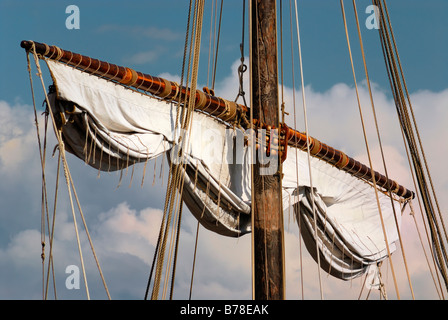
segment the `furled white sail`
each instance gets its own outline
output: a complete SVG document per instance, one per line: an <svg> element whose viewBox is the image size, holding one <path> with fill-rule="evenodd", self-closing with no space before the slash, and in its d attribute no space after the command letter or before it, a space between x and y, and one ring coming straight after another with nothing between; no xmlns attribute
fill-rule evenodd
<svg viewBox="0 0 448 320"><path fill-rule="evenodd" d="M346 172L338 169L317 158L310 157L312 181L312 187L309 174L307 153L290 148L288 152L288 157L283 166L284 177L283 182L285 206L290 200L295 206L295 211L300 223L302 236L309 251L316 260L316 242L319 247L321 256L321 267L340 278L349 279L366 272L366 264L373 264L387 256L387 249L375 193L373 187L369 184L352 176ZM390 252L396 251L395 243L398 239L398 235L392 206L390 198L379 192L379 199ZM394 203L398 224L400 224L400 206ZM316 227L314 223L313 206L316 213ZM295 176L298 171L298 180ZM313 186L314 193L310 192ZM317 237L315 232L317 228Z"/></svg>
<svg viewBox="0 0 448 320"><path fill-rule="evenodd" d="M251 174L250 170L251 158L250 147L243 143L244 132L237 128L230 128L219 121L201 113L193 113L191 132L184 136L187 140L183 159L176 159L176 144L179 134L176 124L176 105L141 93L104 79L86 73L61 63L48 60L48 64L57 90L52 96L52 111L63 114L63 137L68 150L94 167L104 170L119 170L138 162L145 162L167 152L170 161L183 161L185 166L182 172L184 178L183 199L194 216L208 229L227 236L238 236L251 232ZM319 159L311 158L312 184L309 174L307 153L290 147L287 158L283 164L283 206L286 211L292 205L296 213L304 241L310 253L316 258L316 245L319 249L321 267L338 278L349 279L362 274L387 256L387 247L374 191L372 186ZM390 198L379 192L379 197L389 250L393 252L398 238L394 212ZM398 225L401 219L397 214Z"/></svg>

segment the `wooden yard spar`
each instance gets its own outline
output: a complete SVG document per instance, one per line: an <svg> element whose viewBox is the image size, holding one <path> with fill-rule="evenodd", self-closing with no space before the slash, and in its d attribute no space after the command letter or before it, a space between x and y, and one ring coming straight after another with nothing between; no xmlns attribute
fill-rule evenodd
<svg viewBox="0 0 448 320"><path fill-rule="evenodd" d="M161 98L172 99L176 98L178 93L190 95L190 91L184 87L180 87L174 82L161 78L135 71L129 68L113 64L49 45L37 42L24 40L20 43L22 48L30 51L34 45L36 53L47 58L59 61L80 69L85 72L103 77L155 95ZM329 163L345 171L358 178L372 183L372 175L369 167L340 151L310 136L309 146L311 155ZM209 92L195 90L196 110L201 110L224 121L235 121L239 117L247 120L248 109L244 106L215 96ZM280 144L285 144L289 146L306 150L307 146L306 135L281 123L280 136ZM407 199L415 196L414 192L381 174L375 171L375 180L378 186L384 189L383 191L390 191L400 197ZM234 105L237 112L229 113L229 105ZM248 121L241 121L241 125L246 129L249 125ZM131 74L137 75L137 80L133 83ZM281 155L282 160L286 157L286 148Z"/></svg>

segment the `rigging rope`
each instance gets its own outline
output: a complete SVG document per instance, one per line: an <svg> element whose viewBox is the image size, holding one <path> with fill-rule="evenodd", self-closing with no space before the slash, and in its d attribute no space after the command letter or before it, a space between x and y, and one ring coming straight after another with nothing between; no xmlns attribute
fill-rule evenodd
<svg viewBox="0 0 448 320"><path fill-rule="evenodd" d="M301 48L300 33L298 18L297 5L297 0L295 0L295 10L296 28L298 44L299 65L300 69L301 80L302 100L304 115L307 146L307 155L308 163L311 194L312 202L312 206L314 225L314 230L316 237L316 253L318 265L318 271L320 291L321 299L323 299L323 286L321 276L321 267L319 247L318 248L317 241L318 236L317 229L317 225L316 210L314 190L312 178L311 165L309 130L308 126L306 101L305 92L304 82L303 67L302 55Z"/></svg>
<svg viewBox="0 0 448 320"><path fill-rule="evenodd" d="M394 270L393 263L391 259L391 254L389 246L389 242L385 228L381 206L379 201L378 192L372 161L370 153L370 150L367 138L363 114L359 95L354 66L349 37L344 6L343 0L340 0L341 9L347 43L349 54L353 77L354 81L357 100L361 123L362 125L364 139L369 162L372 174L372 178L379 214L380 219L384 237L387 251L391 267L391 271L393 276L395 289L398 299L400 299L400 295L398 290L398 286Z"/></svg>
<svg viewBox="0 0 448 320"><path fill-rule="evenodd" d="M241 55L240 60L240 65L238 69L239 91L234 101L237 102L238 98L242 97L244 105L245 106L247 107L247 103L245 97L245 93L243 83L243 78L244 72L248 71L247 70L247 66L244 62L244 50L245 28L245 16L246 0L243 0L242 21L242 39L240 45L240 51Z"/></svg>
<svg viewBox="0 0 448 320"><path fill-rule="evenodd" d="M87 280L85 272L84 262L82 254L81 246L79 238L79 234L77 226L76 219L74 212L72 195L70 185L69 179L67 171L67 164L64 151L64 144L62 139L60 130L57 128L55 120L51 108L49 108L49 113L51 117L52 121L53 127L55 131L63 161L64 167L64 172L66 179L67 188L74 221L74 225L80 259L83 275L87 298L90 300L90 296L88 288ZM40 78L43 90L45 94L45 100L49 107L50 104L45 88L39 63L39 59L33 45L33 48L31 49L34 59L38 71L37 73Z"/></svg>
<svg viewBox="0 0 448 320"><path fill-rule="evenodd" d="M185 68L189 38L190 25L191 21L192 0L189 0L189 8L187 16L187 21L184 50L182 62L181 75L180 85L182 86L184 81L185 72ZM149 277L145 295L145 301L147 298L148 294L151 280L161 239L162 235L168 202L168 197L166 197L165 202L164 211L164 215L162 219L162 223L160 229L158 241L155 249L153 261ZM179 95L177 103L176 114L176 119L175 124L177 129L178 127L179 119L181 112L180 113L181 101L181 96ZM170 164L170 167L168 177L168 181L167 190L171 190L172 176L173 172L173 168ZM190 63L190 59L188 62L187 77L186 83L188 83ZM190 49L190 57L191 55L191 47ZM183 102L185 106L185 101L183 101ZM183 109L182 112L183 115Z"/></svg>
<svg viewBox="0 0 448 320"><path fill-rule="evenodd" d="M255 258L254 260L255 245L254 232L251 232L251 269L252 299L255 299ZM254 122L253 111L253 106L249 110L249 120L250 132L251 136L249 137L251 142L255 141L254 140L254 133L253 126ZM252 7L254 2L249 1L249 14L250 38L252 42L254 30L252 28L253 24L252 15L252 10L257 9ZM254 167L252 164L250 167L251 186L251 190L255 190L254 185ZM251 58L249 61L250 65L250 70L254 69L253 68L253 63L252 59L253 55L253 47L254 46L250 45L249 50L249 55ZM255 223L254 218L254 207L255 206L251 205L251 226L254 226ZM250 155L251 159L254 159L254 152L253 148L249 148ZM251 87L250 93L251 103L253 103L253 91ZM255 193L251 192L251 204L255 203L254 202L254 194ZM251 83L252 86L252 80Z"/></svg>
<svg viewBox="0 0 448 320"><path fill-rule="evenodd" d="M355 17L356 21L357 29L363 62L366 78L372 110L379 146L386 178L389 180L388 172L385 159L381 136L380 135L379 127L374 104L372 90L369 75L367 67L366 60L360 27L355 0L352 0ZM415 299L414 293L409 272L408 267L407 261L404 248L399 224L397 218L397 213L394 206L392 192L390 187L388 193L391 201L391 205L394 215L395 223L398 234L402 254L405 268L411 292L413 299Z"/></svg>
<svg viewBox="0 0 448 320"><path fill-rule="evenodd" d="M62 139L62 130L57 127L53 112L50 106L50 102L46 90L39 62L39 57L36 52L34 42L32 48L27 53L27 57L29 53L33 54L35 64L38 72L37 71L45 96L45 101L47 105L48 114L50 115L55 134L58 142L59 155L59 159L62 160L69 198L73 219L81 265L87 298L90 299L90 295L86 275L84 262L79 235L73 203L72 188L75 199L77 202L79 211L91 249L108 297L110 300L110 295L93 245L84 217L70 172L65 152L64 143ZM54 237L54 222L56 209L57 191L55 191L55 204L53 218L53 225L51 229L50 242L50 264L52 264L52 245ZM34 96L34 91L33 94L33 103L35 107ZM45 170L45 166L43 165L41 170ZM58 163L58 173L59 171L59 161ZM31 74L30 75L30 79L32 79ZM49 226L49 220L47 218ZM29 70L31 69L29 65Z"/></svg>
<svg viewBox="0 0 448 320"><path fill-rule="evenodd" d="M214 16L213 12L215 4L217 0L213 1L213 0L211 2L212 6L211 7L210 21L209 40L209 51L208 58L207 77L207 81L206 83L209 88L210 84L210 80L209 82L210 74L210 62L212 55L211 56L212 48L212 42L214 46L214 36L212 39L213 21ZM190 12L188 15L188 19L189 21ZM187 34L188 32L188 27L187 29ZM191 4L191 0L190 0L190 2ZM185 54L184 57L185 59Z"/></svg>
<svg viewBox="0 0 448 320"><path fill-rule="evenodd" d="M448 240L448 236L443 218L441 212L438 200L438 198L435 193L435 190L427 161L426 156L420 136L417 123L415 117L406 83L404 76L403 70L396 45L395 38L393 33L386 2L384 0L384 6L388 21L389 26L391 30L391 35L397 57L397 60L400 71L401 76L403 80L403 86L405 90L407 99L409 104L409 108L412 118L412 122L414 123L415 129L422 155L426 169L426 172L428 176L433 194L435 203L439 213L442 226L444 231L445 236Z"/></svg>
<svg viewBox="0 0 448 320"><path fill-rule="evenodd" d="M419 237L420 243L422 247L423 253L424 253L426 262L435 286L436 291L440 298L444 296L443 291L439 292L432 268L431 267L427 253L423 244L423 240L415 216L415 211L413 207L412 201L409 201L410 209L411 210L410 215L412 216L417 233ZM438 279L439 283L440 286L440 279Z"/></svg>
<svg viewBox="0 0 448 320"><path fill-rule="evenodd" d="M53 255L53 245L55 226L56 215L56 211L58 195L58 189L60 173L60 169L61 157L60 152L58 156L57 170L55 188L54 205L53 212L53 216L51 229L50 240L49 259L50 259L47 271L47 280L45 294L45 299L47 299L48 295L48 290L50 274L50 262L51 264L51 269L53 277L53 284L54 296L57 300L56 287L55 274L54 270Z"/></svg>
<svg viewBox="0 0 448 320"><path fill-rule="evenodd" d="M167 193L165 198L164 211L160 228L157 244L155 249L154 254L153 260L145 294L145 299L146 301L149 291L150 284L152 276L159 254L160 245L163 237L163 231L165 228L165 223L166 219L169 200L168 194L172 194L172 184L174 180L172 177L173 175L173 166L170 164L168 176ZM183 57L181 75L181 81L180 85L182 85L184 80L185 67L186 61L189 37L190 25L192 6L192 0L190 0L189 5L189 9L187 17L187 24ZM180 110L181 104L181 99L180 94L177 101L176 116L176 122L175 120L176 129L178 128L179 118L181 116L183 117L184 110L182 108L182 115ZM190 64L191 59L188 62L187 74L187 78L186 83L188 83ZM191 46L190 48L190 58L191 56ZM156 282L156 278L154 281Z"/></svg>
<svg viewBox="0 0 448 320"><path fill-rule="evenodd" d="M223 4L224 0L221 0L218 29L218 37L216 43L216 50L215 47L216 27L217 17L217 0L214 2L212 1L211 15L210 26L210 36L209 45L208 62L207 81L207 85L209 85L210 59L212 55L212 34L213 18L215 18L215 22L214 24L215 28L213 38L213 51L215 51L215 57L213 60L213 69L212 92L214 89L216 75L217 61L218 54L220 34L222 19ZM244 95L242 74L243 74L245 70L243 67L247 68L244 64L243 48L244 38L244 20L245 0L243 2L243 39L241 45L240 45L242 57L241 58L241 65L238 71L240 74L240 90L239 94L235 100L236 103L239 95L243 95L242 96L244 103L247 107ZM198 219L197 225L192 267L190 286L189 299L191 299L195 267L200 224ZM196 173L195 177L194 188L196 188L198 168L196 168ZM206 194L208 195L209 189L209 183L208 181ZM218 195L218 207L219 209L220 197L220 192ZM213 9L215 6L215 14L213 14ZM221 182L220 185L221 188Z"/></svg>
<svg viewBox="0 0 448 320"><path fill-rule="evenodd" d="M45 264L45 211L48 220L48 204L47 195L46 178L45 169L46 147L46 136L48 120L48 114L46 114L45 121L44 137L43 146L41 140L40 135L39 124L35 100L33 81L31 71L31 65L28 52L26 52L27 64L27 68L29 75L30 84L33 106L34 114L34 118L36 129L39 150L39 154L41 163L42 181L41 220L41 241L42 251L41 255L42 265L42 281L43 279L42 290L43 297L45 300L47 291L44 284L45 276L44 272ZM50 253L49 262L49 266L52 265L52 257ZM51 242L50 244L50 251L51 253ZM48 227L50 225L48 221ZM55 291L54 291L56 296L56 289ZM55 284L55 281L52 282ZM54 271L53 276L54 278Z"/></svg>
<svg viewBox="0 0 448 320"><path fill-rule="evenodd" d="M290 18L290 32L291 54L291 70L292 82L293 108L294 130L297 130L296 101L295 92L295 71L294 73L295 67L294 60L293 29L292 0L289 0ZM302 299L304 299L304 289L303 274L303 270L302 241L300 236L299 243L300 269L301 287ZM299 188L299 178L298 161L295 162L296 179L297 183L296 185L297 191ZM298 221L299 230L302 230L301 221L301 215L297 215ZM296 204L297 208L297 212L300 212L300 203L298 200ZM294 148L295 152L296 159L298 158L298 148Z"/></svg>
<svg viewBox="0 0 448 320"><path fill-rule="evenodd" d="M448 262L446 249L441 228L434 210L433 198L434 198L445 238L447 240L447 235L443 219L435 192L419 133L404 75L390 19L385 1L373 0L373 4L378 7L380 15L380 24L379 33L389 79L393 94L405 145L407 143L412 162L430 229L432 240L432 244L435 250L436 263L443 278L445 283L446 289L448 289ZM428 184L426 177L427 175L430 183ZM420 156L420 152L423 157L423 162Z"/></svg>
<svg viewBox="0 0 448 320"><path fill-rule="evenodd" d="M182 203L181 197L183 189L184 176L181 170L185 170L186 162L184 159L188 145L190 134L186 135L182 134L191 132L191 120L194 110L195 99L192 98L184 102L184 107L181 111L181 127L182 131L176 146L173 148L173 152L177 152L177 159L180 159L180 163L170 163L170 176L164 208L164 216L158 241L157 250L156 272L153 286L152 299L158 299L160 283L162 277L166 246L170 231L171 221L177 221L177 225L172 230L172 237L174 237L175 229L180 229L180 222ZM204 0L199 0L195 2L194 21L190 51L190 58L193 49L193 58L190 91L195 93L196 89L198 72L200 46L204 6ZM172 260L172 255L170 253L166 269L165 278L165 285L163 291L163 299L167 291L168 275L168 270ZM172 271L171 285L173 288L175 271ZM174 207L178 209L175 217L173 219L173 211ZM170 245L170 252L172 252L174 244L172 240L172 245ZM177 258L177 247L175 253L174 258ZM177 233L176 243L178 243L178 231ZM173 268L177 265L174 261ZM171 299L173 291L171 288Z"/></svg>
<svg viewBox="0 0 448 320"><path fill-rule="evenodd" d="M220 39L220 34L222 21L222 17L223 5L224 0L221 0L220 9L219 20L218 27L218 31L216 45L214 62L214 66L212 82L212 89L214 89L216 76L217 63L219 47Z"/></svg>

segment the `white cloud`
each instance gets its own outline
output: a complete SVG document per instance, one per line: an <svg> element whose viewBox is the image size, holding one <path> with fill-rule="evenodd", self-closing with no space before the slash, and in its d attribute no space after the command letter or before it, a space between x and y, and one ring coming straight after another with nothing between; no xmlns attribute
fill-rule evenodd
<svg viewBox="0 0 448 320"><path fill-rule="evenodd" d="M155 62L166 50L167 49L161 46L156 46L156 47L150 50L145 51L132 54L131 56L126 57L123 59L124 63L129 64L141 65L142 64Z"/></svg>
<svg viewBox="0 0 448 320"><path fill-rule="evenodd" d="M156 245L158 233L161 221L162 213L160 209L145 208L139 212L130 208L127 203L121 203L117 207L113 208L107 212L100 214L99 219L99 223L96 231L98 240L103 249L110 252L116 252L134 255L143 261L148 264L152 261L149 248L154 249Z"/></svg>
<svg viewBox="0 0 448 320"><path fill-rule="evenodd" d="M35 146L36 132L34 121L33 122L34 117L30 111L32 110L32 106L11 106L4 101L0 101L0 112L2 116L0 120L0 170L6 174L13 175L25 165L29 165L27 163L33 154Z"/></svg>
<svg viewBox="0 0 448 320"><path fill-rule="evenodd" d="M160 77L170 81L175 82L179 84L181 83L181 78L180 76L171 74L167 72L165 72L158 75L158 77ZM181 85L185 86L185 83Z"/></svg>
<svg viewBox="0 0 448 320"><path fill-rule="evenodd" d="M30 252L38 252L40 248L40 233L36 230L23 230L13 236L7 248L0 250L0 255L3 261L8 261L12 264L16 264L22 266L31 267L37 260L38 254L34 255L30 255Z"/></svg>

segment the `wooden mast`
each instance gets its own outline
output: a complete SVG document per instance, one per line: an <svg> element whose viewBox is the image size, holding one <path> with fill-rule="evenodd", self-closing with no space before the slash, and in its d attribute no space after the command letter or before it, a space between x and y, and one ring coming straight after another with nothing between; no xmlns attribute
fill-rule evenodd
<svg viewBox="0 0 448 320"><path fill-rule="evenodd" d="M273 174L263 172L264 166L257 155L253 170L253 187L252 192L253 220L252 229L253 234L254 294L254 300L280 300L285 298L283 216L281 190L280 160L277 156L269 161L275 161L276 169ZM280 127L279 120L278 89L276 21L276 0L251 0L250 14L251 18L251 25L250 46L252 106L253 119L257 122L265 125L267 129Z"/></svg>

